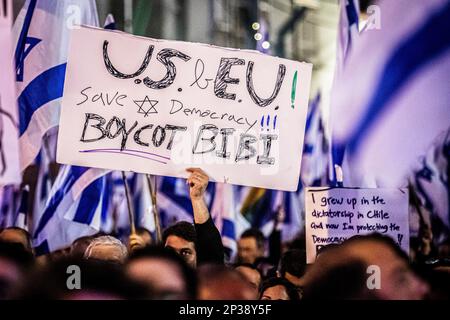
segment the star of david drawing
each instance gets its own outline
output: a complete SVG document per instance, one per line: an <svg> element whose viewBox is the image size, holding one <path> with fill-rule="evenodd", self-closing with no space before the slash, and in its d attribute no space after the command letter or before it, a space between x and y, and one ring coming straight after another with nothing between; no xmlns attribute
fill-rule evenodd
<svg viewBox="0 0 450 320"><path fill-rule="evenodd" d="M135 104L139 107L138 112L138 114L143 114L145 118L146 117L150 114L157 114L158 112L155 107L155 106L160 102L156 100L152 100L147 96L142 100L133 100Z"/></svg>

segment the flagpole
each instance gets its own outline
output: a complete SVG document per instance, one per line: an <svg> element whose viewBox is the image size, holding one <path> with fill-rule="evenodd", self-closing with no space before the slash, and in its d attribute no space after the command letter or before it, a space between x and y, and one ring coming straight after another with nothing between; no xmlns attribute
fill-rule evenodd
<svg viewBox="0 0 450 320"><path fill-rule="evenodd" d="M131 0L125 0L124 3L124 31L128 33L133 33L133 1Z"/></svg>
<svg viewBox="0 0 450 320"><path fill-rule="evenodd" d="M155 185L153 189L151 182L151 175L146 174L147 181L150 194L152 202L152 208L155 226L156 234L156 239L157 243L161 243L162 239L162 235L160 218L159 213L157 206L157 189L156 176L154 176L155 181Z"/></svg>
<svg viewBox="0 0 450 320"><path fill-rule="evenodd" d="M134 212L132 206L131 197L127 179L124 171L122 171L122 177L125 188L127 201L128 211L129 215L130 225L131 235L136 234L134 216Z"/></svg>

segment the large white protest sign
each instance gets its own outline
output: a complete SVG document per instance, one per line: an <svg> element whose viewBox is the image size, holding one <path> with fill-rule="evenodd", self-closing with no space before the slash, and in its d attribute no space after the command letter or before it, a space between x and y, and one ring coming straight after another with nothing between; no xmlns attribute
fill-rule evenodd
<svg viewBox="0 0 450 320"><path fill-rule="evenodd" d="M11 1L0 3L0 98L0 185L15 184L19 184L21 180L19 165L18 136L19 136L18 126L17 107L15 96L15 81L14 77L15 73L13 67L12 40L11 26L13 13ZM8 6L3 7L4 3Z"/></svg>
<svg viewBox="0 0 450 320"><path fill-rule="evenodd" d="M305 204L306 210L305 214L307 259L308 264L314 262L317 252L321 247L331 244L339 243L355 235L362 235L376 232L392 237L405 252L409 252L408 193L406 189L371 189L349 188L307 188L305 194Z"/></svg>
<svg viewBox="0 0 450 320"><path fill-rule="evenodd" d="M189 167L202 167L213 181L285 190L297 190L312 65L269 56L253 51L221 48L203 44L149 39L119 32L83 27L72 32L60 121L57 158L61 163L181 177L187 177L185 169Z"/></svg>

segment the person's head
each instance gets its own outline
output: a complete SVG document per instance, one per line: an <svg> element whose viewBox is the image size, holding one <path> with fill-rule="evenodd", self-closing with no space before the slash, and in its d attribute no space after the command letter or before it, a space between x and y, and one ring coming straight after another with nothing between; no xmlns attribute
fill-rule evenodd
<svg viewBox="0 0 450 320"><path fill-rule="evenodd" d="M126 264L126 272L129 277L147 286L155 299L195 299L196 295L196 274L178 254L171 250L165 248L148 246L144 248L133 251Z"/></svg>
<svg viewBox="0 0 450 320"><path fill-rule="evenodd" d="M340 245L327 250L318 257L313 265L305 274L305 297L309 296L309 291L313 290L316 285L322 283L327 275L339 275L347 278L347 282L353 284L353 290L346 293L349 299L390 299L394 300L405 299L422 299L428 293L428 286L413 271L409 265L407 256L390 237L377 234L352 237ZM343 299L342 294L338 289L335 293L328 285L328 293L331 298ZM369 277L373 277L373 289L368 286ZM337 276L329 276L330 280Z"/></svg>
<svg viewBox="0 0 450 320"><path fill-rule="evenodd" d="M136 227L136 234L142 238L147 246L151 245L153 241L152 235L150 231L147 229L143 227Z"/></svg>
<svg viewBox="0 0 450 320"><path fill-rule="evenodd" d="M79 258L65 257L49 263L46 267L40 268L29 274L27 280L15 298L19 299L42 300L111 300L134 299L142 299L148 297L148 293L145 287L126 276L122 266L105 261L97 260L88 260Z"/></svg>
<svg viewBox="0 0 450 320"><path fill-rule="evenodd" d="M84 236L79 238L74 241L73 242L70 248L70 256L74 257L78 257L82 258L83 257L86 250L89 245L95 237L96 236Z"/></svg>
<svg viewBox="0 0 450 320"><path fill-rule="evenodd" d="M84 256L85 259L91 259L100 260L118 263L123 263L127 256L127 250L124 244L119 240L111 236L101 236L93 239L86 249Z"/></svg>
<svg viewBox="0 0 450 320"><path fill-rule="evenodd" d="M303 284L302 278L305 273L306 269L306 254L305 250L293 249L294 250L289 250L284 253L280 261L278 272L279 276L284 278L292 283L296 286L301 287Z"/></svg>
<svg viewBox="0 0 450 320"><path fill-rule="evenodd" d="M14 290L17 285L21 283L26 273L30 270L33 265L34 261L33 255L20 244L0 241L0 300L11 298Z"/></svg>
<svg viewBox="0 0 450 320"><path fill-rule="evenodd" d="M197 254L195 245L196 241L196 232L194 226L190 223L185 221L181 221L171 226L164 230L163 235L163 242L164 246L173 250L181 256L187 263L187 264L193 268L195 268L197 264Z"/></svg>
<svg viewBox="0 0 450 320"><path fill-rule="evenodd" d="M238 262L243 263L248 263L253 264L259 258L264 256L265 242L265 238L263 234L260 230L254 228L250 228L243 232L238 242Z"/></svg>
<svg viewBox="0 0 450 320"><path fill-rule="evenodd" d="M283 278L278 277L274 277L266 280L261 284L260 293L260 297L259 295L260 300L300 300L299 294L296 288L292 283L287 280Z"/></svg>
<svg viewBox="0 0 450 320"><path fill-rule="evenodd" d="M234 267L236 271L237 271L243 275L255 291L256 296L257 295L261 282L262 277L260 272L257 268L250 264L238 264Z"/></svg>
<svg viewBox="0 0 450 320"><path fill-rule="evenodd" d="M31 238L28 232L25 230L21 228L15 227L9 227L0 231L0 241L8 242L13 243L17 243L21 244L24 248L26 250L30 252L32 252Z"/></svg>
<svg viewBox="0 0 450 320"><path fill-rule="evenodd" d="M223 265L209 264L204 264L197 269L197 273L199 281L198 290L198 300L253 300L257 298L256 292L245 277L239 272Z"/></svg>

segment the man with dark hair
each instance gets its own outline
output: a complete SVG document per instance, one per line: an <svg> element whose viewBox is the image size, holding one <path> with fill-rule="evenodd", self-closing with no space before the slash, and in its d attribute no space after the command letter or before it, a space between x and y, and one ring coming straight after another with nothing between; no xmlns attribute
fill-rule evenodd
<svg viewBox="0 0 450 320"><path fill-rule="evenodd" d="M239 263L246 263L253 264L260 258L264 258L265 244L265 238L262 232L255 228L250 228L243 232L238 242L238 249L237 258Z"/></svg>
<svg viewBox="0 0 450 320"><path fill-rule="evenodd" d="M31 238L29 233L25 230L21 228L17 227L9 227L0 231L0 240L3 241L13 243L17 243L21 244L24 248L26 250L32 253L33 252L31 242Z"/></svg>
<svg viewBox="0 0 450 320"><path fill-rule="evenodd" d="M168 248L172 249L180 255L191 267L195 267L197 262L197 255L196 244L197 240L195 227L190 223L185 221L181 221L164 230L163 235L163 242Z"/></svg>
<svg viewBox="0 0 450 320"><path fill-rule="evenodd" d="M284 278L289 281L297 287L301 288L303 285L302 277L304 276L306 269L306 254L305 250L293 249L294 250L289 250L284 253L280 261L278 272L279 276Z"/></svg>
<svg viewBox="0 0 450 320"><path fill-rule="evenodd" d="M299 294L296 287L291 283L284 278L274 277L275 278L270 278L264 281L261 286L260 293L260 300L299 300L300 298Z"/></svg>
<svg viewBox="0 0 450 320"><path fill-rule="evenodd" d="M186 181L189 186L190 195L194 216L194 225L187 222L180 222L166 229L163 236L163 242L164 246L172 249L184 258L189 265L194 268L199 264L204 263L216 263L223 264L224 252L220 234L213 222L204 198L204 196L209 179L205 172L198 168L190 168L186 170L191 173L190 177Z"/></svg>
<svg viewBox="0 0 450 320"><path fill-rule="evenodd" d="M169 299L174 300L183 299L195 299L197 290L196 275L192 268L190 268L183 258L173 251L162 247L148 246L147 247L133 251L130 256L126 264L126 272L129 277L148 287L154 299ZM164 276L161 276L161 271L164 271Z"/></svg>

